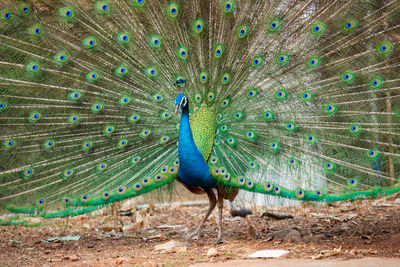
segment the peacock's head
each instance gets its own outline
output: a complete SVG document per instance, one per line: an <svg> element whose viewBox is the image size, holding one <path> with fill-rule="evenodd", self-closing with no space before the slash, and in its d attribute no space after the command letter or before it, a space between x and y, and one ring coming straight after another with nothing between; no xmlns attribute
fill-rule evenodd
<svg viewBox="0 0 400 267"><path fill-rule="evenodd" d="M175 115L177 115L179 111L180 110L187 106L188 104L188 99L183 93L179 93L181 94L178 94L176 98L176 102Z"/></svg>

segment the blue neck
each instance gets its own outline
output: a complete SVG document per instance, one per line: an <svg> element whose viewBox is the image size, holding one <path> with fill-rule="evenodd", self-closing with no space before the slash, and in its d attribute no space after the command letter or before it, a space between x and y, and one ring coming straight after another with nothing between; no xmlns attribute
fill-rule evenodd
<svg viewBox="0 0 400 267"><path fill-rule="evenodd" d="M195 146L189 120L189 110L188 105L182 109L182 113L180 121L179 134L179 140L178 151L183 151L187 149L186 145L190 145L188 146L191 147Z"/></svg>
<svg viewBox="0 0 400 267"><path fill-rule="evenodd" d="M209 172L209 168L202 156L200 152L194 142L189 120L189 109L187 104L182 110L181 121L180 119L179 138L178 150L179 158L179 176L182 181L183 182L188 185L208 187L215 187L215 180L211 176Z"/></svg>

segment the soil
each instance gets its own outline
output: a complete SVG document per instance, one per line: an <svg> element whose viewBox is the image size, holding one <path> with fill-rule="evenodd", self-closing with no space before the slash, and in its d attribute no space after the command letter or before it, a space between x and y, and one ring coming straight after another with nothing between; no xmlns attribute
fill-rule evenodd
<svg viewBox="0 0 400 267"><path fill-rule="evenodd" d="M392 263L400 263L400 198L391 197L377 200L368 200L353 202L345 202L326 206L306 204L292 208L282 208L278 210L267 210L274 213L282 212L292 215L293 218L280 219L264 216L262 210L254 211L245 218L233 217L225 208L224 215L224 243L215 245L214 241L217 236L217 214L215 210L205 227L204 236L197 240L185 241L186 235L195 228L207 211L207 205L191 206L167 206L161 207L150 205L141 209L129 209L129 205L123 205L123 211L116 214L115 209L109 207L94 213L71 218L67 221L63 219L41 220L41 227L26 227L14 226L0 227L0 266L183 266L197 264L204 266L218 262L217 266L229 266L229 261L235 262L248 259L250 254L258 250L283 249L290 252L283 258L290 262L303 258L304 262L331 259L336 261L347 260L391 257ZM43 241L50 237L80 236L80 240L70 241L63 240ZM175 247L164 250L156 250L156 246L175 240ZM271 261L271 259L256 260L252 263Z"/></svg>

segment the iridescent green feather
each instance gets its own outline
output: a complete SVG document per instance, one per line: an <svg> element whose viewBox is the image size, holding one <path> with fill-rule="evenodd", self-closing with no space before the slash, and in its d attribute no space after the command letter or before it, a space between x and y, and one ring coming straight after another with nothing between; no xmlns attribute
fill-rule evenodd
<svg viewBox="0 0 400 267"><path fill-rule="evenodd" d="M400 44L397 32L400 22L397 1L390 1L383 5L378 1L338 1L334 4L321 1L216 1L85 1L81 0L55 1L38 0L33 2L10 1L0 4L0 134L0 206L14 212L42 216L47 218L73 216L93 211L111 203L140 195L170 183L178 176L178 152L179 116L173 116L176 95L182 90L190 100L191 124L194 141L210 167L210 172L219 182L248 191L307 201L336 201L388 195L399 191L400 163L400 130L399 65ZM3 224L25 224L12 219Z"/></svg>

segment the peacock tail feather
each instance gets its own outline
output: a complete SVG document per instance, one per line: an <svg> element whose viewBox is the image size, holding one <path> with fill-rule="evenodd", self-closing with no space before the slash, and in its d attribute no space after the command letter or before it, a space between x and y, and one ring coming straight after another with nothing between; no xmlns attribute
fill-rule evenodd
<svg viewBox="0 0 400 267"><path fill-rule="evenodd" d="M395 0L273 1L228 0L198 1L107 0L7 1L0 2L0 141L2 145L0 156L0 204L13 212L35 214L47 217L73 216L93 211L110 203L143 194L172 182L178 177L178 152L179 118L173 115L175 96L182 91L190 100L191 126L194 140L215 179L225 185L255 192L289 198L314 201L338 201L392 194L400 190L400 2Z"/></svg>

